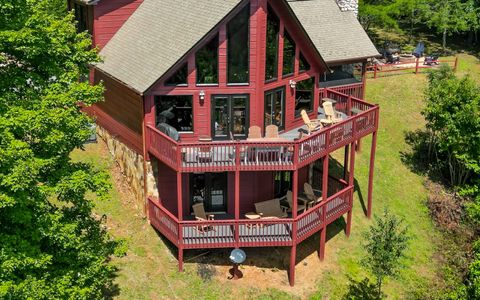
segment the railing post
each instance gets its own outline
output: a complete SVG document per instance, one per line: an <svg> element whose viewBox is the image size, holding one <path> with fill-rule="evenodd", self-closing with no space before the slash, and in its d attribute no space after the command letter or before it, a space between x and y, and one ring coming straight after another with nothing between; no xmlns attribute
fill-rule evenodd
<svg viewBox="0 0 480 300"><path fill-rule="evenodd" d="M378 78L377 77L377 64L372 65L374 66L374 79Z"/></svg>
<svg viewBox="0 0 480 300"><path fill-rule="evenodd" d="M453 71L456 72L457 71L458 63L458 56L456 56L455 59Z"/></svg>
<svg viewBox="0 0 480 300"><path fill-rule="evenodd" d="M240 243L239 238L239 224L240 212L239 207L240 203L240 172L237 167L235 174L235 193L234 200L235 220L235 227L234 225L235 231L235 242L236 248L239 248Z"/></svg>
<svg viewBox="0 0 480 300"><path fill-rule="evenodd" d="M350 156L350 160L348 184L351 188L350 197L350 209L347 215L346 229L345 232L347 237L350 237L351 227L352 218L353 206L354 182L354 176L355 160L355 156L356 150L355 152L354 146L355 142L354 141L351 145Z"/></svg>
<svg viewBox="0 0 480 300"><path fill-rule="evenodd" d="M419 66L419 59L417 56L416 60L415 73L416 74L418 74Z"/></svg>
<svg viewBox="0 0 480 300"><path fill-rule="evenodd" d="M322 222L322 229L320 235L320 240L319 257L322 262L325 256L326 231L327 230L326 217L327 210L326 209L327 205L326 204L328 197L328 186L329 164L329 155L327 154L324 158L323 162L322 175L322 202L324 203L323 207Z"/></svg>
<svg viewBox="0 0 480 300"><path fill-rule="evenodd" d="M349 95L347 101L347 115L350 116L351 116L351 109L352 101L352 97L353 96Z"/></svg>

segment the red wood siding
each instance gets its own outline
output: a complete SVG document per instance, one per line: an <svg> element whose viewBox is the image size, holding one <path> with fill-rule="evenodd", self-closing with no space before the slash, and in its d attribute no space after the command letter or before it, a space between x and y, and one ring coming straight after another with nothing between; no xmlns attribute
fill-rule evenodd
<svg viewBox="0 0 480 300"><path fill-rule="evenodd" d="M158 82L148 91L148 95L193 95L194 132L181 134L182 141L197 141L200 135L211 136L211 96L217 94L248 94L250 107L249 126L257 125L263 128L264 124L264 93L268 90L278 87L286 86L285 130L288 130L302 124L302 119L294 116L294 91L289 85L290 80L300 81L312 77L317 81L321 66L313 49L301 30L291 19L286 8L275 1L269 2L281 20L281 29L279 55L281 57L283 41L283 33L286 28L295 42L297 47L295 64L297 68L294 74L283 79L281 75L277 81L265 83L266 24L267 16L267 0L250 0L250 81L248 85L227 85L227 58L226 25L229 20L234 17L241 7L227 18L198 45L188 53L186 60L189 66L188 86L177 87L165 86L163 82L176 72L178 68L173 68ZM219 37L219 83L215 85L196 85L195 52L218 33ZM312 67L311 71L299 73L298 68L300 50ZM316 117L316 113L319 101L319 90L317 82L315 85L313 110L311 114L312 118ZM199 94L202 89L205 93L205 101L200 101ZM282 71L282 60L278 59L279 75ZM177 67L183 65L184 61L177 63Z"/></svg>
<svg viewBox="0 0 480 300"><path fill-rule="evenodd" d="M177 203L177 187L176 172L171 169L160 161L158 161L158 171L157 184L160 198L162 201L162 205L170 211L173 215L178 216Z"/></svg>
<svg viewBox="0 0 480 300"><path fill-rule="evenodd" d="M105 88L104 101L96 104L88 110L97 118L97 123L108 130L111 134L119 138L125 143L133 147L131 148L143 156L142 126L143 116L143 97L137 94L122 84L114 80L95 69L94 76L94 83L103 82Z"/></svg>
<svg viewBox="0 0 480 300"><path fill-rule="evenodd" d="M94 44L100 48L103 48L138 7L144 0L113 0L111 1L101 1L96 5L94 7Z"/></svg>

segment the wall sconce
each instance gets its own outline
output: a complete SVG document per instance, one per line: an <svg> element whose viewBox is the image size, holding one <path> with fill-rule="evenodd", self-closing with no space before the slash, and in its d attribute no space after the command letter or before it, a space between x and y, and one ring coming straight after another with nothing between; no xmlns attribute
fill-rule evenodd
<svg viewBox="0 0 480 300"><path fill-rule="evenodd" d="M292 89L295 89L296 87L297 82L293 80L291 80L290 79L289 84Z"/></svg>
<svg viewBox="0 0 480 300"><path fill-rule="evenodd" d="M205 91L203 90L201 90L199 94L200 103L203 105L205 98Z"/></svg>

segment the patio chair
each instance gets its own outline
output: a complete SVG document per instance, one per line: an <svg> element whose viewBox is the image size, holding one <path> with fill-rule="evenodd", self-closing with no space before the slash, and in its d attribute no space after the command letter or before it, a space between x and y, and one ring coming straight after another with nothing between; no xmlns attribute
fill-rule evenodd
<svg viewBox="0 0 480 300"><path fill-rule="evenodd" d="M278 127L279 126L273 125L268 125L266 128L265 138L279 138Z"/></svg>
<svg viewBox="0 0 480 300"><path fill-rule="evenodd" d="M314 131L318 130L322 128L322 125L319 119L317 119L311 120L308 116L307 112L305 110L301 110L301 116L307 128L308 134L309 134Z"/></svg>
<svg viewBox="0 0 480 300"><path fill-rule="evenodd" d="M262 138L261 132L261 128L258 126L252 126L249 128L248 137L250 139L258 139Z"/></svg>
<svg viewBox="0 0 480 300"><path fill-rule="evenodd" d="M324 101L322 105L326 116L326 119L321 119L321 123L325 125L333 124L338 123L342 121L342 117L334 108L332 103L328 101Z"/></svg>
<svg viewBox="0 0 480 300"><path fill-rule="evenodd" d="M297 197L297 202L301 202L303 204L297 204L297 212L305 212L309 207L309 203L312 202L308 200L300 197ZM293 195L292 191L288 190L286 196L289 207L287 211L291 213L293 210Z"/></svg>
<svg viewBox="0 0 480 300"><path fill-rule="evenodd" d="M313 187L307 182L305 182L304 185L304 193L308 200L313 201L313 205L318 204L322 199L322 191L317 189L313 189Z"/></svg>
<svg viewBox="0 0 480 300"><path fill-rule="evenodd" d="M285 211L288 209L280 204L280 199L276 198L276 199L267 200L267 201L258 202L254 204L255 206L256 213L260 215L262 219L263 218L284 218L288 216L287 212Z"/></svg>
<svg viewBox="0 0 480 300"><path fill-rule="evenodd" d="M214 220L214 215L207 215L205 211L203 201L192 205L193 212L197 221L209 221ZM202 232L214 230L212 226L210 225L200 225L196 227L198 231Z"/></svg>

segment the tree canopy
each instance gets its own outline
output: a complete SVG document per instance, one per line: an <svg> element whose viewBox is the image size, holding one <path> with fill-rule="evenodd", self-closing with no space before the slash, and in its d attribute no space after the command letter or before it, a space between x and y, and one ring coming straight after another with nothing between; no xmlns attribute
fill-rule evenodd
<svg viewBox="0 0 480 300"><path fill-rule="evenodd" d="M90 165L72 162L69 156L72 150L80 148L91 133L90 125L91 121L80 109L79 104L90 105L102 99L103 88L79 80L88 76L88 65L98 60L96 49L92 49L90 37L85 33L77 34L72 15L67 13L64 0L4 0L0 4L0 298L15 299L49 299L53 298L84 299L100 298L102 294L111 284L111 279L114 269L108 262L109 258L115 251L117 243L109 237L102 225L102 219L92 214L93 203L85 196L93 192L102 197L106 196L109 187L107 174L96 170Z"/></svg>

